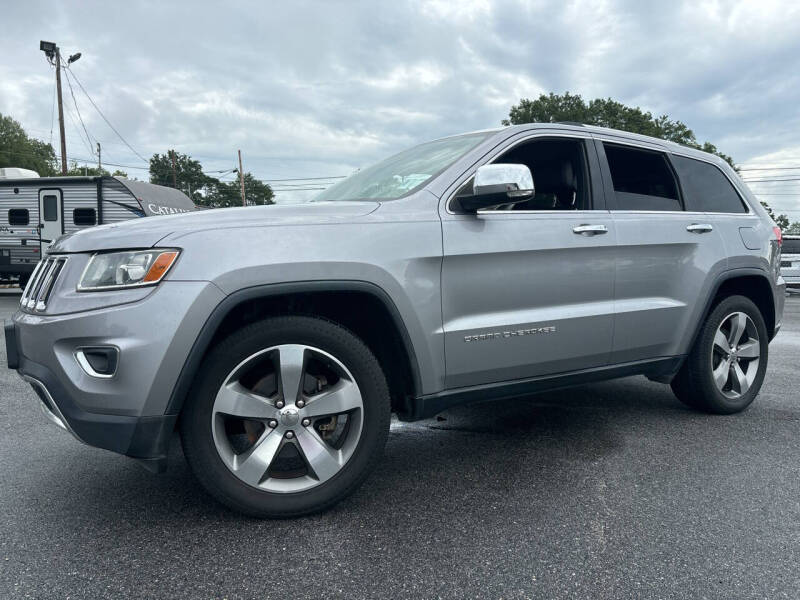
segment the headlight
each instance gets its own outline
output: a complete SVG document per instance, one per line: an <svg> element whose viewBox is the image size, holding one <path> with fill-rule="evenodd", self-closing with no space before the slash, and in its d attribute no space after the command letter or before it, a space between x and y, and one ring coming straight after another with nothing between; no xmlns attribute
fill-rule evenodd
<svg viewBox="0 0 800 600"><path fill-rule="evenodd" d="M163 278L177 258L179 253L178 249L153 249L147 250L95 254L89 261L78 284L78 291L89 291L119 289L155 285Z"/></svg>

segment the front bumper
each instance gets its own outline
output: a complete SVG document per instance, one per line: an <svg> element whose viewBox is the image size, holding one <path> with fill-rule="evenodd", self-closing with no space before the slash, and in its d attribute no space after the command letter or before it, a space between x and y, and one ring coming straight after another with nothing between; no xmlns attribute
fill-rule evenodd
<svg viewBox="0 0 800 600"><path fill-rule="evenodd" d="M8 321L5 325L7 355L9 359L9 367L16 369L21 377L30 384L39 399L41 409L50 421L69 432L78 440L88 445L105 449L134 458L155 460L165 458L170 438L178 415L142 416L133 416L95 413L84 410L69 392L50 368L27 358L19 353L17 341L17 327Z"/></svg>
<svg viewBox="0 0 800 600"><path fill-rule="evenodd" d="M15 369L33 387L48 418L71 433L83 443L146 461L152 470L162 470L169 443L178 418L178 414L166 414L166 407L181 368L207 316L224 295L216 287L206 282L165 282L143 300L104 309L56 315L37 315L19 312L4 326L9 367ZM82 368L75 356L76 349L88 345L114 346L121 351L116 373L107 378L93 377Z"/></svg>

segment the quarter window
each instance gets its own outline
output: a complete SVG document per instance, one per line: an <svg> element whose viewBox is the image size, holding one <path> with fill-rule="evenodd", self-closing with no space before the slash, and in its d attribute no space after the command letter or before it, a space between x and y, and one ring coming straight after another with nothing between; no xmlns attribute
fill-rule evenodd
<svg viewBox="0 0 800 600"><path fill-rule="evenodd" d="M21 226L25 226L29 224L29 211L26 209L9 209L8 214L8 219L9 225Z"/></svg>
<svg viewBox="0 0 800 600"><path fill-rule="evenodd" d="M605 143L603 145L608 162L616 198L616 210L678 211L682 210L675 178L663 153Z"/></svg>
<svg viewBox="0 0 800 600"><path fill-rule="evenodd" d="M73 223L77 226L94 226L96 223L96 212L94 208L75 208L73 211Z"/></svg>
<svg viewBox="0 0 800 600"><path fill-rule="evenodd" d="M684 195L687 210L702 212L743 213L748 212L741 198L731 183L719 168L709 163L689 158L673 155L672 160L679 177Z"/></svg>
<svg viewBox="0 0 800 600"><path fill-rule="evenodd" d="M56 195L45 195L42 200L43 204L43 217L44 221L58 221L58 199Z"/></svg>

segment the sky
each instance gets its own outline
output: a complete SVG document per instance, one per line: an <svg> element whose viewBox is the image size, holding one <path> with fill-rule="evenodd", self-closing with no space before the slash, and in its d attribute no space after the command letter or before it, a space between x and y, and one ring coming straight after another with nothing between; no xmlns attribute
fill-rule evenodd
<svg viewBox="0 0 800 600"><path fill-rule="evenodd" d="M459 132L497 127L518 99L568 91L587 98L607 97L685 122L701 141L710 141L745 169L784 166L798 170L741 171L746 179L771 179L750 186L777 210L800 222L800 181L775 181L800 177L800 3L770 1L498 1L244 2L43 2L3 2L0 47L0 112L19 120L31 136L58 144L57 120L53 127L54 71L39 50L39 39L57 42L64 56L83 53L71 67L73 91L64 83L67 156L95 162L94 140L102 142L104 162L120 164L132 176L147 178L146 158L172 148L198 159L209 174L237 167L237 150L242 149L244 168L261 180L342 176L416 143ZM276 189L294 186L299 190L278 192L279 202L305 201L316 193L309 182L273 182ZM135 152L128 148L101 117L78 86L78 81Z"/></svg>

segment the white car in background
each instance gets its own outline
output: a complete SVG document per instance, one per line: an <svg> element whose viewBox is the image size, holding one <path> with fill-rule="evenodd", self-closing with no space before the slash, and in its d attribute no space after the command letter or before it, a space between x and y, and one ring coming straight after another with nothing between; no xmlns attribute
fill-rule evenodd
<svg viewBox="0 0 800 600"><path fill-rule="evenodd" d="M787 291L796 293L800 293L800 236L784 236L783 240L781 262L781 274L785 280L787 285Z"/></svg>

